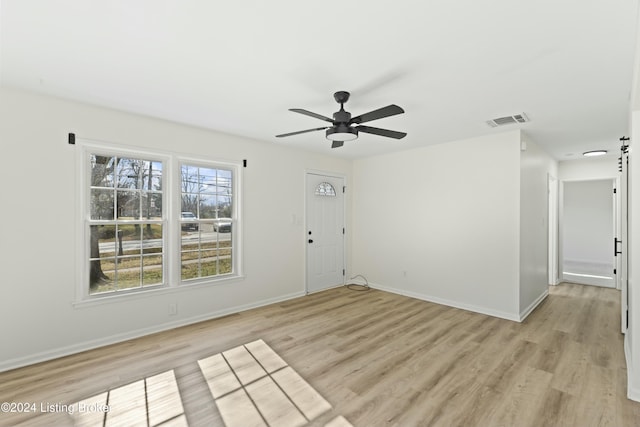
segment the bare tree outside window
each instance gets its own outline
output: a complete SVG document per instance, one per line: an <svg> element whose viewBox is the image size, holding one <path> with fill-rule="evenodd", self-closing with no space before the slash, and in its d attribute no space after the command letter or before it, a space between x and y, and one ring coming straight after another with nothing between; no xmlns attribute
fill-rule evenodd
<svg viewBox="0 0 640 427"><path fill-rule="evenodd" d="M162 178L163 162L141 159L93 154L88 157L91 170L89 237L90 241L89 277L90 293L96 293L159 284L163 282L162 248L162 203L163 199Z"/></svg>
<svg viewBox="0 0 640 427"><path fill-rule="evenodd" d="M86 193L86 200L83 210L82 235L84 239L82 298L98 297L123 291L127 293L154 288L179 286L183 284L216 282L241 275L242 263L237 249L238 209L235 205L239 165L204 160L191 162L169 153L154 153L129 149L123 150L91 143L82 150L83 172L81 181ZM179 202L177 206L167 201Z"/></svg>

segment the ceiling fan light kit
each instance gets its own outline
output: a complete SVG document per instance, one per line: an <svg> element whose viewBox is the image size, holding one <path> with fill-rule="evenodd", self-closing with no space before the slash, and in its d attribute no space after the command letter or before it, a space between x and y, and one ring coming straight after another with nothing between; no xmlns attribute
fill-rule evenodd
<svg viewBox="0 0 640 427"><path fill-rule="evenodd" d="M290 111L305 115L325 121L330 122L332 126L310 129L277 135L275 137L286 137L304 133L322 130L326 130L325 135L327 139L333 141L331 148L335 148L342 147L344 142L357 139L359 132L363 132L396 139L401 139L405 137L407 133L366 126L352 126L363 123L404 113L402 108L394 104L354 117L348 112L344 110L344 105L348 100L350 96L349 92L343 91L334 92L334 98L340 105L340 110L333 114L333 119L322 115L298 108L290 109Z"/></svg>
<svg viewBox="0 0 640 427"><path fill-rule="evenodd" d="M358 131L345 125L337 125L339 126L332 127L326 130L326 138L333 141L349 141L354 140L358 138Z"/></svg>

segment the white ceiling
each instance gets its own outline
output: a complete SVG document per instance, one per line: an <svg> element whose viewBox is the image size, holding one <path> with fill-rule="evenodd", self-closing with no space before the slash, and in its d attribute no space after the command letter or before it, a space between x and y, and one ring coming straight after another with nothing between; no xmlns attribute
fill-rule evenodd
<svg viewBox="0 0 640 427"><path fill-rule="evenodd" d="M275 144L308 149L349 159L521 128L558 160L576 158L584 151L603 148L616 152L619 148L618 138L628 133L628 116L637 23L637 0L477 0L367 1L329 0L310 2L297 0L0 0L0 82L5 85L240 135ZM325 122L291 112L287 108L303 108L329 117L339 108L332 96L339 89L353 93L346 107L354 116L394 103L403 107L407 113L366 124L409 133L404 140L396 140L367 134L332 151L322 131L279 139L276 134L324 126ZM494 129L484 123L490 119L525 112L531 122Z"/></svg>

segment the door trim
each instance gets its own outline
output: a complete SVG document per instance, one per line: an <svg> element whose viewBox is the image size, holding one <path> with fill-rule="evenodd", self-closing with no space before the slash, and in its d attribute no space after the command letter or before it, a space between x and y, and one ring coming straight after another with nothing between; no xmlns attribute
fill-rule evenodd
<svg viewBox="0 0 640 427"><path fill-rule="evenodd" d="M585 274L572 274L564 272L565 262L564 251L565 253L564 242L564 229L566 221L564 209L565 184L575 182L612 181L612 186L616 184L617 177L613 176L603 176L603 177L580 179L563 179L559 181L558 205L559 209L558 226L558 270L559 280L574 283L586 285L590 285L616 289L616 275L614 275L612 270L610 276L593 275ZM611 193L612 198L613 216L613 220L611 224L611 229L613 236L616 236L615 209L615 194ZM613 267L615 267L616 261L612 254Z"/></svg>
<svg viewBox="0 0 640 427"><path fill-rule="evenodd" d="M613 185L614 196L613 205L614 216L613 221L615 242L622 241L621 206L621 188L620 179L619 177L614 180ZM614 270L615 272L614 277L615 287L617 290L621 290L622 276L622 255L621 251L620 253L614 256ZM617 243L614 252L618 252L618 245Z"/></svg>
<svg viewBox="0 0 640 427"><path fill-rule="evenodd" d="M559 210L558 206L559 198L559 185L557 177L548 172L548 218L547 222L548 230L548 280L549 284L554 286L559 284L559 246L558 240L559 230Z"/></svg>
<svg viewBox="0 0 640 427"><path fill-rule="evenodd" d="M309 289L308 252L309 245L307 243L307 231L309 228L308 213L307 192L309 175L314 175L325 176L342 179L344 187L348 190L348 184L347 175L330 171L314 169L305 169L304 174L304 186L303 190L304 202L304 226L302 240L304 247L304 290L306 294L310 293ZM346 278L349 273L349 268L347 262L347 241L349 234L349 225L347 222L347 203L348 191L344 191L344 199L342 217L343 215L343 223L345 228L345 232L343 240L342 260L345 271L345 275L343 275L343 283L337 286L343 286L346 282Z"/></svg>

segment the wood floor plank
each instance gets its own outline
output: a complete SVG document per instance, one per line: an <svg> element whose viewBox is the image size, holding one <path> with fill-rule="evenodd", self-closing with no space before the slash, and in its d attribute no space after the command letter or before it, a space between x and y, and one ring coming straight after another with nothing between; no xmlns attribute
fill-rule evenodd
<svg viewBox="0 0 640 427"><path fill-rule="evenodd" d="M286 362L278 355L262 340L258 340L244 345L245 347L262 367L267 373L272 373L287 366Z"/></svg>
<svg viewBox="0 0 640 427"><path fill-rule="evenodd" d="M263 419L244 389L239 389L216 400L217 405L220 411L226 427L268 427L268 424Z"/></svg>
<svg viewBox="0 0 640 427"><path fill-rule="evenodd" d="M347 421L343 416L339 416L332 420L324 426L327 427L353 427L352 424Z"/></svg>
<svg viewBox="0 0 640 427"><path fill-rule="evenodd" d="M173 370L145 378L146 388L148 415L148 420L150 425L160 425L174 419L180 418L184 413L184 409L182 404L178 387Z"/></svg>
<svg viewBox="0 0 640 427"><path fill-rule="evenodd" d="M311 419L306 426L349 425L366 427L463 426L640 426L640 403L626 399L626 368L619 322L619 294L618 290L570 284L549 287L549 296L522 324L375 290L359 292L338 288L7 372L0 373L0 401L71 404L94 398L105 400L107 395L114 411L107 414L107 420L144 425L157 414L170 418L167 425L211 426L266 425L264 416L257 412L246 388L268 399L292 387L274 382L263 388L261 382L289 371L305 385L326 403L321 414L301 411ZM38 411L34 413L0 413L0 426L73 426L81 419L75 414ZM231 385L221 390L210 390L211 383L226 377ZM86 414L87 425L100 424L101 414ZM230 363L241 373L243 386L229 367ZM284 414L273 408L272 421Z"/></svg>
<svg viewBox="0 0 640 427"><path fill-rule="evenodd" d="M128 426L145 425L147 422L147 416L144 380L140 380L133 383L122 386L110 391L108 401L110 409L107 414L106 421L106 426Z"/></svg>
<svg viewBox="0 0 640 427"><path fill-rule="evenodd" d="M216 354L198 361L200 367L214 399L217 399L225 395L241 388L241 384L222 354Z"/></svg>
<svg viewBox="0 0 640 427"><path fill-rule="evenodd" d="M328 411L332 408L330 404L298 374L291 368L291 367L287 367L276 372L272 376L273 380L277 383L280 388L286 392L289 398L308 420L312 420L316 418L326 411Z"/></svg>
<svg viewBox="0 0 640 427"><path fill-rule="evenodd" d="M572 426L578 425L576 419L579 415L576 409L578 403L577 398L567 393L551 388L544 394L544 401L537 419L529 421L529 426L534 427L538 426L543 427Z"/></svg>
<svg viewBox="0 0 640 427"><path fill-rule="evenodd" d="M248 385L246 390L251 399L266 421L268 426L296 427L300 427L307 424L307 420L278 385L269 377L264 377Z"/></svg>
<svg viewBox="0 0 640 427"><path fill-rule="evenodd" d="M108 392L107 392L79 401L77 405L78 410L70 414L74 421L75 427L91 427L104 424L107 415L101 411L80 411L78 408L88 406L107 405L108 401Z"/></svg>
<svg viewBox="0 0 640 427"><path fill-rule="evenodd" d="M502 398L491 418L485 423L483 421L482 425L500 426L514 426L523 423L531 423L535 425L535 420L539 419L541 414L541 410L544 406L546 397L545 393L549 388L549 384L552 378L553 374L540 370L529 367L519 371L515 380L511 383L510 387L501 393Z"/></svg>
<svg viewBox="0 0 640 427"><path fill-rule="evenodd" d="M246 348L243 346L239 346L222 353L226 361L233 370L234 374L243 385L249 384L267 375L265 371Z"/></svg>

